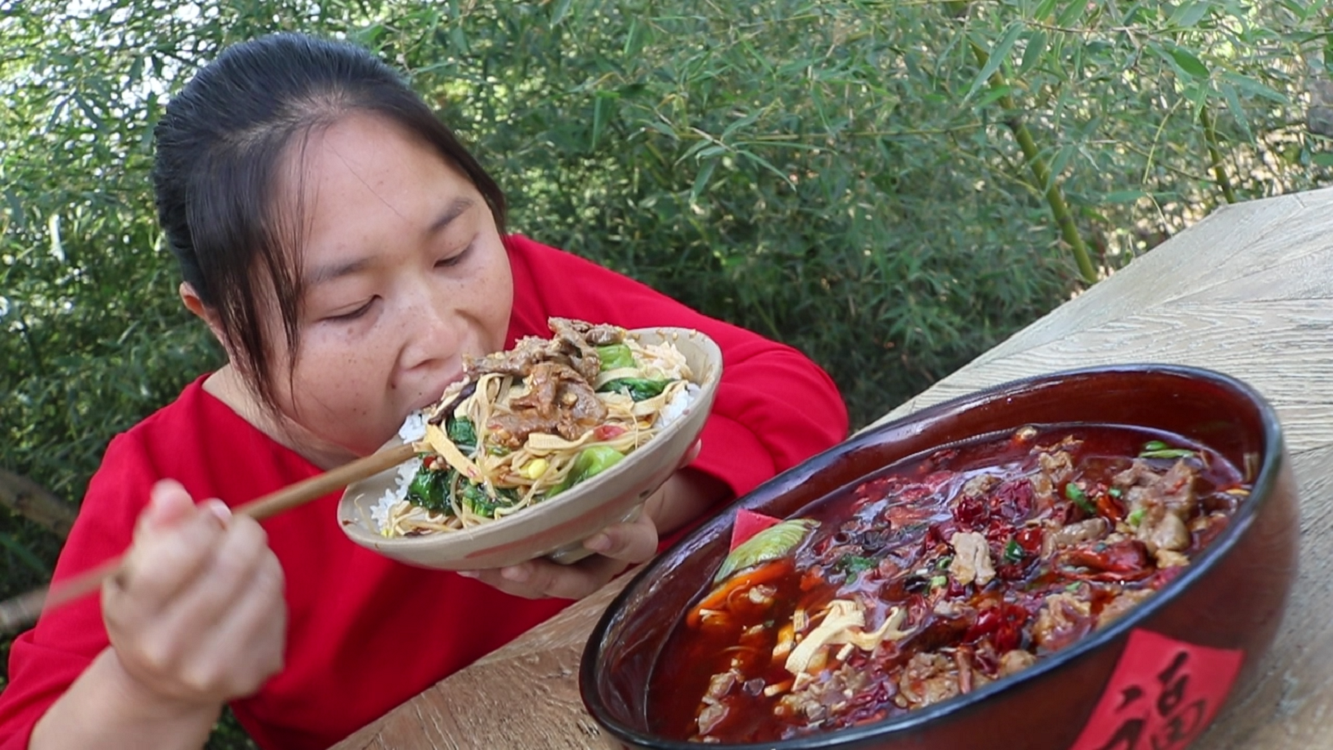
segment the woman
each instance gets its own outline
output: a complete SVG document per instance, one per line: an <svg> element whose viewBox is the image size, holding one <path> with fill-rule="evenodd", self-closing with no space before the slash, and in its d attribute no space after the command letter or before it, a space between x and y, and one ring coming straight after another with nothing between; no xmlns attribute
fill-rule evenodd
<svg viewBox="0 0 1333 750"><path fill-rule="evenodd" d="M176 401L111 441L54 575L67 578L129 548L125 572L106 584L101 595L53 612L13 644L10 685L0 698L0 748L199 748L226 702L261 747L323 748L654 554L660 538L844 436L846 412L828 376L794 350L697 313L635 282L558 250L504 232L504 198L493 180L392 70L356 47L282 34L233 47L202 70L170 104L156 132L155 185L160 222L182 270L181 299L210 329L225 350L228 364L190 384ZM637 327L668 325L698 328L718 341L725 355L724 376L695 461L672 476L634 523L611 526L585 543L598 554L567 568L544 561L464 574L408 568L350 544L333 517L338 493L264 522L231 517L228 508L369 453L394 434L408 413L434 402L462 373L462 358L505 348L524 335L546 335L550 315Z"/></svg>

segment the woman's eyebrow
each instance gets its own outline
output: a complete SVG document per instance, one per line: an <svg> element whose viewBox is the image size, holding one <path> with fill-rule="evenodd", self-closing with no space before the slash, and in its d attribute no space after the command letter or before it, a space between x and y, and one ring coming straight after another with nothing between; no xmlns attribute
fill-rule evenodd
<svg viewBox="0 0 1333 750"><path fill-rule="evenodd" d="M472 199L464 197L459 197L452 201L445 209L429 226L427 232L433 234L443 230L451 223L475 204Z"/></svg>
<svg viewBox="0 0 1333 750"><path fill-rule="evenodd" d="M372 264L373 258L366 257L343 263L327 265L314 268L304 275L302 282L305 287L312 287L363 271ZM427 234L433 234L442 231L474 205L474 200L461 197L452 201L427 228Z"/></svg>
<svg viewBox="0 0 1333 750"><path fill-rule="evenodd" d="M349 262L320 266L313 269L304 274L302 280L302 285L307 288L330 282L346 276L355 274L364 270L370 266L372 262L370 258L360 258Z"/></svg>

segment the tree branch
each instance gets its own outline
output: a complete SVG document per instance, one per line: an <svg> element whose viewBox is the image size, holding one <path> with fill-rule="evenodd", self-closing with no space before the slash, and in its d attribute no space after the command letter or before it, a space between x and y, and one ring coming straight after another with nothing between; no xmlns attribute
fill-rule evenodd
<svg viewBox="0 0 1333 750"><path fill-rule="evenodd" d="M0 469L0 504L49 530L62 538L66 538L77 514L76 510L63 500L26 477Z"/></svg>

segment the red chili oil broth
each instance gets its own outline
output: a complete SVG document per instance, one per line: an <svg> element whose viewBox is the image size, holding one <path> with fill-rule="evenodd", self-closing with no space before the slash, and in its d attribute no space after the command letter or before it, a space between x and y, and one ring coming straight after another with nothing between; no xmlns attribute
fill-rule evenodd
<svg viewBox="0 0 1333 750"><path fill-rule="evenodd" d="M1081 442L1068 451L1075 467L1070 482L1080 481L1101 504L1094 508L1111 522L1124 503L1107 501L1111 477L1128 467L1151 440L1196 451L1199 470L1193 486L1203 514L1215 515L1206 528L1193 530L1186 556L1191 560L1223 529L1244 493L1240 472L1219 454L1176 435L1126 426L1065 424L983 436L898 461L805 507L798 517L819 520L819 525L786 559L787 569L766 584L777 587L771 606L756 606L743 596L730 598L727 616L690 628L682 617L665 644L649 680L648 714L654 730L675 739L698 739L697 715L712 676L736 666L743 675L726 695L727 713L707 736L723 742L763 742L891 718L913 709L896 704L891 674L918 652L987 640L986 647L1030 650L1038 659L1081 638L1094 628L1091 619L1039 649L1011 620L1031 622L1044 597L1067 587L1088 586L1094 615L1126 589L1158 589L1182 569L1173 567L1110 574L1112 581L1083 577L1068 565L1057 570L1039 553L1041 541L1024 521L1064 513L1064 524L1095 517L1071 501L1040 510L1032 507L1032 484L1026 477L1037 465L1035 446L1051 447L1069 436ZM813 615L835 598L854 597L865 602L866 631L882 622L893 605L907 607L910 636L896 643L885 642L871 654L856 649L844 664L870 675L869 685L854 693L835 721L806 727L799 717L779 718L772 713L782 694L764 695L763 688L792 680L781 659L772 657L782 624L789 623L798 607ZM939 564L952 530L983 527L991 548L1014 554L993 557L998 576L985 586L958 584ZM927 596L984 605L968 627L937 617ZM969 479L983 473L1001 477L985 508L968 507L970 497L954 503ZM838 564L840 548L865 551L860 557L877 561L873 569L853 570ZM1175 463L1170 459L1149 459L1158 468ZM1139 575L1133 579L1113 580L1118 575ZM1055 494L1065 501L1063 486Z"/></svg>

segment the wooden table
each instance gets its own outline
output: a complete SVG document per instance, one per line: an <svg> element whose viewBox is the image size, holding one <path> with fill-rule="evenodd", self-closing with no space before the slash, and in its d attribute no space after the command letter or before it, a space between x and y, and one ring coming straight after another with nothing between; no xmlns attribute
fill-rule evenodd
<svg viewBox="0 0 1333 750"><path fill-rule="evenodd" d="M1159 362L1196 365L1232 374L1257 387L1279 411L1302 496L1301 572L1282 627L1256 688L1218 720L1192 750L1325 750L1333 747L1333 481L1333 188L1226 207L1104 280L884 417L890 420L939 401L1016 378L1087 365L1130 362ZM616 746L584 710L578 693L577 670L584 640L627 576L420 695L338 744L336 750L455 748L607 748Z"/></svg>

